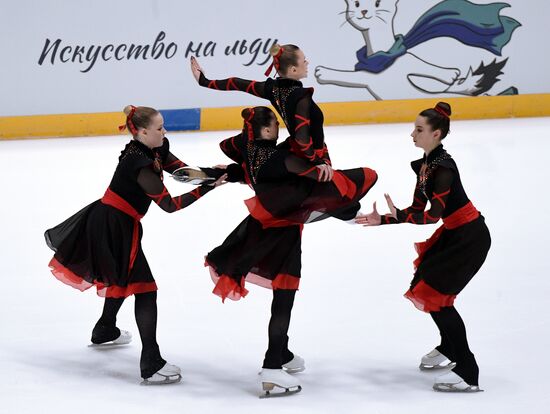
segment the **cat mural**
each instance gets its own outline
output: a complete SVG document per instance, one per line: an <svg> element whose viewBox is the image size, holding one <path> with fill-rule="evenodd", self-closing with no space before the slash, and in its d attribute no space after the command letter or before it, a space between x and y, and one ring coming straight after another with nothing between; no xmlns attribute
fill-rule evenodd
<svg viewBox="0 0 550 414"><path fill-rule="evenodd" d="M485 49L496 56L501 56L502 48L511 40L512 34L521 24L512 18L500 15L501 10L510 6L505 3L494 3L483 5L475 4L465 0L444 0L432 7L419 18L407 34L403 35L394 33L394 20L397 13L399 0L346 0L345 21L362 33L366 44L356 53L357 61L353 70L340 70L318 65L315 70L315 76L319 84L330 84L344 87L363 88L367 89L374 99L397 99L405 96L413 98L424 97L428 94L453 94L471 96L487 94L498 81L507 59L497 62L496 58L488 64L481 62L475 71L471 66L464 77L458 68L444 67L433 64L413 53L411 49L420 44L439 37L448 37L453 38L468 46ZM509 95L519 93L515 87L510 87L498 95ZM380 82L381 77L389 77L392 82Z"/></svg>

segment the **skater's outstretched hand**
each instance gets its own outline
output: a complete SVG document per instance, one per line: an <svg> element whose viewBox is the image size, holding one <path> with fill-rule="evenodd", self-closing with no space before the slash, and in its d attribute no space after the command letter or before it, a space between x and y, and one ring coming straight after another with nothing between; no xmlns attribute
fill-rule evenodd
<svg viewBox="0 0 550 414"><path fill-rule="evenodd" d="M226 180L228 175L227 174L227 173L219 177L215 182L206 185L214 187L218 187L227 183L228 182L224 180Z"/></svg>
<svg viewBox="0 0 550 414"><path fill-rule="evenodd" d="M317 165L317 167L320 171L319 172L319 177L318 181L323 182L328 182L332 180L334 173L334 171L330 165L326 164L319 164L321 165Z"/></svg>
<svg viewBox="0 0 550 414"><path fill-rule="evenodd" d="M199 82L200 74L203 73L204 75L204 72L199 64L197 60L194 56L191 56L190 60L191 70L196 81Z"/></svg>
<svg viewBox="0 0 550 414"><path fill-rule="evenodd" d="M390 215L395 219L397 219L397 210L393 203L393 202L389 194L385 193L384 195L386 199L387 204L390 211Z"/></svg>
<svg viewBox="0 0 550 414"><path fill-rule="evenodd" d="M358 215L355 219L356 224L361 224L365 226L376 226L381 224L381 217L376 208L376 202L374 202L373 205L373 210L371 213L363 215Z"/></svg>

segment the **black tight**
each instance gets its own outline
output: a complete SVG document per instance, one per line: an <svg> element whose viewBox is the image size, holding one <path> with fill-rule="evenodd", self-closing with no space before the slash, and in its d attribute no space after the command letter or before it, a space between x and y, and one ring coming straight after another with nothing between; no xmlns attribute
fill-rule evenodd
<svg viewBox="0 0 550 414"><path fill-rule="evenodd" d="M288 332L293 304L296 292L296 290L283 290L277 289L273 291L273 299L271 309L271 317L268 328L269 342L268 347L263 364L263 368L274 369L281 369L283 364L288 362L294 358L294 354L288 350Z"/></svg>
<svg viewBox="0 0 550 414"><path fill-rule="evenodd" d="M135 317L139 332L142 344L142 350L140 364L142 378L148 378L164 366L166 361L161 357L159 347L156 340L157 312L157 303L156 305L157 291L138 294L135 294ZM105 301L102 314L95 326L92 333L92 342L97 344L111 341L115 339L120 335L120 331L116 326L116 316L125 298L106 298Z"/></svg>
<svg viewBox="0 0 550 414"><path fill-rule="evenodd" d="M450 360L457 363L453 371L463 379L468 385L478 385L479 369L475 359L474 355L469 348L466 333L466 329L463 320L455 308L452 306L443 308L438 312L432 312L430 313L440 332L441 338L441 343L436 349Z"/></svg>

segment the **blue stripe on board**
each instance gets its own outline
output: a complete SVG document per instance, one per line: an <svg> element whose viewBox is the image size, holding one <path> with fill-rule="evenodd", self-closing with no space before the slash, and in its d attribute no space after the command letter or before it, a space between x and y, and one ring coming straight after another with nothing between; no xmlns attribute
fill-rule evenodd
<svg viewBox="0 0 550 414"><path fill-rule="evenodd" d="M164 126L167 131L200 130L200 108L193 108L191 109L160 110L161 113L164 119Z"/></svg>

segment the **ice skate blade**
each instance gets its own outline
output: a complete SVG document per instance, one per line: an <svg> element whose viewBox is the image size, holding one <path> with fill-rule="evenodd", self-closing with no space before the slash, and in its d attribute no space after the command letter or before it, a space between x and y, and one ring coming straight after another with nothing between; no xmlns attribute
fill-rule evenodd
<svg viewBox="0 0 550 414"><path fill-rule="evenodd" d="M431 365L420 363L419 368L422 371L435 371L448 369L452 369L456 366L456 362L451 362L445 365Z"/></svg>
<svg viewBox="0 0 550 414"><path fill-rule="evenodd" d="M148 379L143 379L143 381L139 384L142 385L147 386L164 385L176 383L180 382L182 378L182 376L178 374L173 376L166 377L162 380L158 381L152 381Z"/></svg>
<svg viewBox="0 0 550 414"><path fill-rule="evenodd" d="M478 386L469 386L465 388L461 388L454 386L457 384L447 383L437 383L433 385L433 390L440 392L457 393L468 393L485 392Z"/></svg>
<svg viewBox="0 0 550 414"><path fill-rule="evenodd" d="M286 388L285 387L281 387L276 384L266 382L262 382L262 386L265 393L259 396L260 399L264 399L268 398L288 396L295 394L301 391L303 387L299 386L290 387ZM276 387L285 390L280 392L272 392Z"/></svg>
<svg viewBox="0 0 550 414"><path fill-rule="evenodd" d="M110 342L99 344L93 344L93 343L88 345L89 348L102 349L107 349L123 347L129 345L129 341L128 343L115 343L111 341Z"/></svg>
<svg viewBox="0 0 550 414"><path fill-rule="evenodd" d="M287 373L290 374L294 374L299 373L305 371L305 366L297 368L285 368L284 365L282 369Z"/></svg>
<svg viewBox="0 0 550 414"><path fill-rule="evenodd" d="M172 173L172 177L177 181L194 185L198 185L215 181L215 178L209 176L203 171L198 168L186 166L177 169Z"/></svg>

